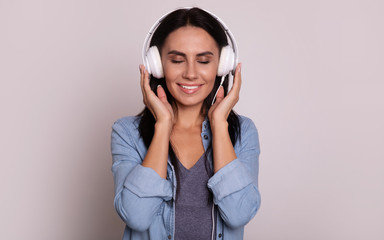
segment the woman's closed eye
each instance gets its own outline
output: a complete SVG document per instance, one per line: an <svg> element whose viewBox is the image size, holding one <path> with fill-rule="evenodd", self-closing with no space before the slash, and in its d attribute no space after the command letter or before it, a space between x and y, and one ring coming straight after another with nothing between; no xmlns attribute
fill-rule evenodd
<svg viewBox="0 0 384 240"><path fill-rule="evenodd" d="M181 60L171 59L171 62L176 64L180 64L181 63L185 61L183 60Z"/></svg>
<svg viewBox="0 0 384 240"><path fill-rule="evenodd" d="M186 60L184 56L178 55L172 55L174 56L170 56L170 58L169 58L172 64L173 63L178 64L182 63Z"/></svg>
<svg viewBox="0 0 384 240"><path fill-rule="evenodd" d="M198 63L205 64L209 64L211 62L211 58L206 56L201 56L203 57L198 57L197 60Z"/></svg>

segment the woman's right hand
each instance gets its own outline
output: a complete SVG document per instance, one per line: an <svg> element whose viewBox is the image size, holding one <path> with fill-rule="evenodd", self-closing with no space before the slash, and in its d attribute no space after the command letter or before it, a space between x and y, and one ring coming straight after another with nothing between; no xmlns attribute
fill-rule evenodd
<svg viewBox="0 0 384 240"><path fill-rule="evenodd" d="M171 132L174 122L174 113L172 107L167 100L167 97L163 88L159 85L157 88L157 96L152 90L149 83L149 74L143 65L139 66L141 77L141 88L143 96L143 103L146 105L153 115L156 121L156 125L159 124L163 124L170 128L169 129Z"/></svg>

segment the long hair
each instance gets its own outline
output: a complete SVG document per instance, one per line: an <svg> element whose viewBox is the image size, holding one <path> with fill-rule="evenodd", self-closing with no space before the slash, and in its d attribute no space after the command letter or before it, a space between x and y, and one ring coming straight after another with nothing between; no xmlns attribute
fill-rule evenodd
<svg viewBox="0 0 384 240"><path fill-rule="evenodd" d="M227 36L221 24L210 14L199 8L193 8L189 9L182 9L176 10L166 16L158 27L154 33L149 46L157 46L160 52L167 36L172 32L184 26L194 26L204 29L215 40L218 45L219 49L228 44ZM138 116L140 117L139 130L141 137L142 137L147 148L150 146L154 133L155 118L146 106ZM236 113L232 109L227 119L228 123L228 129L232 144L234 145L241 136L239 119ZM156 93L157 86L161 85L165 91L168 102L172 105L175 100L168 90L164 78L160 79L151 76L150 81L150 88ZM215 94L220 84L221 77L216 77L214 86L211 92L204 101L202 108L202 114L207 114L208 112ZM171 144L169 144L169 154L171 162L175 169L177 181L179 180L177 167L176 156ZM223 83L224 91L224 95L226 96L228 92L228 75ZM207 159L209 154L211 154L211 146L209 146L205 153ZM212 175L212 170L210 171L206 168L209 174Z"/></svg>

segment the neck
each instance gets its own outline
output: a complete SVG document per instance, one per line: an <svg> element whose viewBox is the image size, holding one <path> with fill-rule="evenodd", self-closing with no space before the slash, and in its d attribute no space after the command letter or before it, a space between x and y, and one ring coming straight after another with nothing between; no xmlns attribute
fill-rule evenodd
<svg viewBox="0 0 384 240"><path fill-rule="evenodd" d="M194 106L187 106L189 107L177 105L177 108L175 116L175 124L177 127L184 128L189 128L198 127L200 128L205 118L205 116L201 113L201 109L202 105Z"/></svg>

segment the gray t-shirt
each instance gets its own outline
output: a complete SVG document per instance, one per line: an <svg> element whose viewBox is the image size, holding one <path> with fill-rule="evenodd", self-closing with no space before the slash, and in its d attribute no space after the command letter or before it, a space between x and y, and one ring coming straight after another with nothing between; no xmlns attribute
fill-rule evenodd
<svg viewBox="0 0 384 240"><path fill-rule="evenodd" d="M187 169L177 160L179 172L179 186L180 188L175 205L175 240L211 240L213 223L212 220L212 211L213 205L212 194L207 187L207 183L210 177L208 173L212 170L207 168L205 162L205 154L203 154L193 167Z"/></svg>

